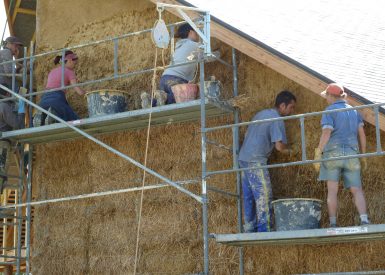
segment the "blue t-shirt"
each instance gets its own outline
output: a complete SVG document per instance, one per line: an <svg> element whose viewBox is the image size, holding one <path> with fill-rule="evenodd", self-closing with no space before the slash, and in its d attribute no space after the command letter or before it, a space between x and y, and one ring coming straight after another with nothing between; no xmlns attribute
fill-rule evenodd
<svg viewBox="0 0 385 275"><path fill-rule="evenodd" d="M280 121L268 122L257 124L253 124L248 127L244 141L239 154L239 160L249 162L257 162L266 164L268 158L271 154L274 147L274 143L280 141L286 144L287 143L284 123L281 119ZM281 117L276 109L266 109L256 114L253 118L253 120L260 120L272 118L276 118Z"/></svg>
<svg viewBox="0 0 385 275"><path fill-rule="evenodd" d="M325 148L326 150L332 146L337 145L358 146L358 128L364 126L363 121L361 115L355 110L350 110L343 112L338 112L327 114L322 114L321 125L323 130L327 128L332 129L331 136ZM328 106L325 110L332 110L339 109L348 108L352 107L343 100L339 100Z"/></svg>

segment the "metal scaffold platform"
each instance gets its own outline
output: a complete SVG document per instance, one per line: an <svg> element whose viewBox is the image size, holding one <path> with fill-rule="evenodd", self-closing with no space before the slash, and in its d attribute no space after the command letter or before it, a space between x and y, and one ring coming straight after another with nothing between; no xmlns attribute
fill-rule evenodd
<svg viewBox="0 0 385 275"><path fill-rule="evenodd" d="M161 106L150 109L143 109L83 119L70 122L73 125L89 134L95 135L127 130L135 130L147 127L150 111L152 115L151 126L162 125L167 125L196 120L200 120L201 110L201 102L199 99L192 101ZM69 128L64 123L55 123L55 124L6 132L2 133L1 138L22 142L27 142L31 144L44 143L81 137L81 135ZM227 106L212 102L206 99L205 105L206 109L206 115L209 117L221 116L232 112L231 108Z"/></svg>
<svg viewBox="0 0 385 275"><path fill-rule="evenodd" d="M259 245L286 245L309 244L316 244L335 243L359 241L378 240L385 239L385 224L378 224L374 225L356 226L350 227L328 228L305 230L282 231L274 232L247 233L231 234L214 234L212 235L216 240L219 243L226 245L238 246Z"/></svg>

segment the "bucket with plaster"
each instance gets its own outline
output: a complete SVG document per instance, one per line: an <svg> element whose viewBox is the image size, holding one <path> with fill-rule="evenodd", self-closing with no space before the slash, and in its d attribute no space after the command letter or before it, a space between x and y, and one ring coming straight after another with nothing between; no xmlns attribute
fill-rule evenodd
<svg viewBox="0 0 385 275"><path fill-rule="evenodd" d="M276 200L272 202L274 211L276 231L300 230L307 229L315 229L320 227L322 201L317 199L305 198L291 198L289 199L282 199Z"/></svg>
<svg viewBox="0 0 385 275"><path fill-rule="evenodd" d="M178 103L190 101L195 100L198 96L199 89L198 85L190 83L185 83L187 84L178 84L171 87L172 92L173 92L176 103Z"/></svg>
<svg viewBox="0 0 385 275"><path fill-rule="evenodd" d="M210 99L219 100L221 94L222 84L220 81L216 80L214 76L211 76L209 81L204 81L204 93L206 97Z"/></svg>
<svg viewBox="0 0 385 275"><path fill-rule="evenodd" d="M127 107L126 98L125 92L117 90L111 90L106 89L102 90L97 90L86 93L87 99L89 117L92 117L104 115L113 114L126 111Z"/></svg>

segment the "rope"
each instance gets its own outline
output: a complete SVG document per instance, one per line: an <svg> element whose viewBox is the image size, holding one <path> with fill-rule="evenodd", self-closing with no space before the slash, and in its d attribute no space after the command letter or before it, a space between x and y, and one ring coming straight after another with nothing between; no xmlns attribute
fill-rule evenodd
<svg viewBox="0 0 385 275"><path fill-rule="evenodd" d="M154 98L155 88L156 73L157 63L158 49L156 46L155 48L154 68L153 75L151 85L152 85L151 90L150 110L147 131L146 144L145 153L144 166L147 166L147 161L149 142L150 131L151 127L152 111L152 103ZM136 241L135 255L134 270L134 275L136 274L138 259L139 242L140 236L141 221L144 192L144 188L146 176L147 172L143 170L143 177L141 194L140 199L139 212L138 223Z"/></svg>

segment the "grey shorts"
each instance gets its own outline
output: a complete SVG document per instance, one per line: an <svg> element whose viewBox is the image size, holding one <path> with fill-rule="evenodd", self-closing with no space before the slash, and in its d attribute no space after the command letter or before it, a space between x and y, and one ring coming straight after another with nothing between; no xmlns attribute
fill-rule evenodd
<svg viewBox="0 0 385 275"><path fill-rule="evenodd" d="M320 174L318 179L321 180L339 181L342 176L344 183L344 188L357 187L361 187L361 167L360 162L358 158L349 158L351 159L328 161L321 163ZM328 148L323 154L323 159L350 155L354 155L358 154L358 148L353 146L336 145Z"/></svg>

